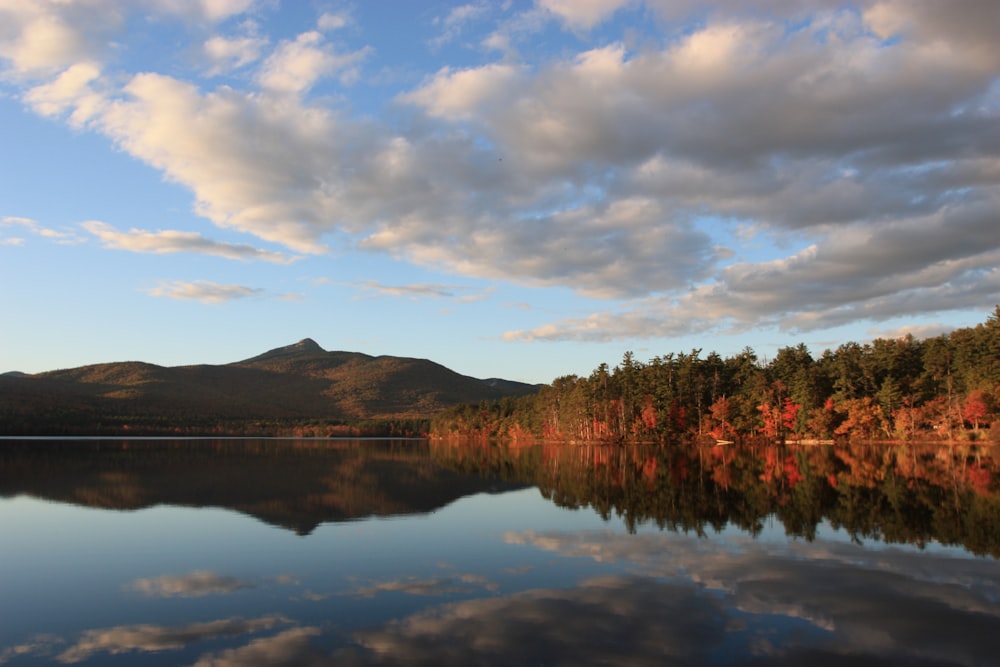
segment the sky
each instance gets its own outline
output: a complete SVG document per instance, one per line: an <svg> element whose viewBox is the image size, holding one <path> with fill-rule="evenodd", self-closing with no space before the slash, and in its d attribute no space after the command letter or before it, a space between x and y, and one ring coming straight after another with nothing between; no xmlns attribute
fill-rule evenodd
<svg viewBox="0 0 1000 667"><path fill-rule="evenodd" d="M326 349L427 358L466 375L538 382L618 364L627 350L638 360L693 350L730 356L750 346L765 361L783 347L805 343L815 357L846 342L913 334L920 339L985 321L1000 299L1000 10L995 0L534 0L462 3L392 0L0 0L0 370L31 373L110 361L140 360L167 366L232 362L310 337Z"/></svg>

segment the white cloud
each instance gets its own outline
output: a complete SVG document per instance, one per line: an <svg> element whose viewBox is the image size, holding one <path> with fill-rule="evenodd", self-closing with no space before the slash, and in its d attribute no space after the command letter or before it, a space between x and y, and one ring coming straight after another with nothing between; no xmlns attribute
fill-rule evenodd
<svg viewBox="0 0 1000 667"><path fill-rule="evenodd" d="M234 300L263 295L264 289L238 285L231 285L221 284L209 281L171 281L145 291L150 295L157 297L166 297L177 300L194 300L207 304L219 304Z"/></svg>
<svg viewBox="0 0 1000 667"><path fill-rule="evenodd" d="M514 339L630 336L643 328L656 333L758 325L798 329L826 326L858 317L877 321L902 314L983 305L997 278L990 266L1000 249L995 215L1000 156L996 3L978 0L943 3L888 0L716 3L541 2L521 13L502 10L494 37L507 51L501 60L444 67L394 98L392 121L353 117L337 101L308 95L324 80L355 81L370 50L341 51L318 30L281 42L260 62L264 44L249 37L211 39L218 68L261 64L245 88L203 89L181 78L151 71L132 75L108 65L108 39L125 23L120 8L107 28L96 24L103 1L22 3L0 0L0 55L14 74L34 77L21 93L36 112L104 133L125 151L195 193L196 211L210 221L301 252L321 253L332 233L356 246L457 275L568 288L590 298L642 300L598 308L595 314L507 334ZM557 18L574 31L593 30L613 16L645 16L650 8L660 17L646 42L600 36L599 45L528 58L516 53L517 46ZM115 242L161 248L190 244L225 257L253 250L171 232L135 232ZM160 13L219 22L253 9L249 2L188 3L164 0L152 4ZM465 28L488 12L472 3L455 8L436 23L442 30ZM719 247L737 226L756 235L741 246ZM328 14L318 19L319 30L337 30L347 18ZM754 242L772 246L770 257L748 254Z"/></svg>
<svg viewBox="0 0 1000 667"><path fill-rule="evenodd" d="M455 296L455 289L463 289L459 286L436 284L429 284L387 285L373 280L357 284L365 291L376 295L413 298L428 297L438 297L449 298Z"/></svg>
<svg viewBox="0 0 1000 667"><path fill-rule="evenodd" d="M275 92L301 95L313 87L320 79L338 74L342 83L349 83L357 79L359 75L358 67L368 54L370 49L364 48L350 53L336 53L330 46L323 43L323 35L318 32L301 33L294 41L283 41L277 48L264 62L257 81L264 89Z"/></svg>
<svg viewBox="0 0 1000 667"><path fill-rule="evenodd" d="M325 190L324 181L335 187L340 157L336 141L343 138L333 115L325 110L302 106L292 101L245 94L226 88L202 96L194 86L163 75L145 74L134 77L124 90L126 96L110 105L100 121L100 128L133 155L164 171L168 178L192 188L197 200L197 210L218 225L237 228L302 252L320 252L325 248L318 242L328 220L337 220L332 191Z"/></svg>
<svg viewBox="0 0 1000 667"><path fill-rule="evenodd" d="M99 80L101 72L96 64L88 62L80 62L69 67L48 83L36 86L25 93L24 99L38 114L51 117L61 115L71 109L70 123L78 127L82 126L100 112L104 103L104 96L93 91L92 84Z"/></svg>
<svg viewBox="0 0 1000 667"><path fill-rule="evenodd" d="M79 62L99 60L108 50L108 38L124 25L124 8L112 0L84 0L68 3L57 0L37 0L29 3L19 0L0 0L0 59L10 62L10 71L19 76L35 77L61 70Z"/></svg>
<svg viewBox="0 0 1000 667"><path fill-rule="evenodd" d="M419 105L425 108L430 115L450 120L459 120L473 118L482 112L484 106L503 100L509 93L520 77L521 69L515 66L506 64L492 64L483 67L453 71L449 68L442 69L428 82L417 90L400 96L401 102Z"/></svg>
<svg viewBox="0 0 1000 667"><path fill-rule="evenodd" d="M263 250L248 245L224 243L208 239L197 233L171 230L162 230L154 232L136 229L132 229L127 232L120 232L109 224L98 221L88 221L80 224L88 231L99 238L105 247L136 252L160 254L191 252L239 260L259 260L284 264L292 263L300 258L282 253Z"/></svg>
<svg viewBox="0 0 1000 667"><path fill-rule="evenodd" d="M569 28L573 30L588 30L607 19L619 9L633 3L633 0L537 0L537 4L555 15Z"/></svg>
<svg viewBox="0 0 1000 667"><path fill-rule="evenodd" d="M478 3L460 5L451 8L445 16L434 19L434 25L441 27L441 33L431 40L430 44L434 47L439 47L458 38L467 26L486 17L491 11L491 6L483 2Z"/></svg>
<svg viewBox="0 0 1000 667"><path fill-rule="evenodd" d="M331 31L340 30L352 24L352 18L348 13L344 12L325 12L319 18L317 22L318 29L322 31Z"/></svg>
<svg viewBox="0 0 1000 667"><path fill-rule="evenodd" d="M203 46L203 50L208 66L208 73L213 76L243 67L258 60L263 48L267 45L267 40L263 38L250 36L228 38L221 36L214 36L206 40Z"/></svg>
<svg viewBox="0 0 1000 667"><path fill-rule="evenodd" d="M37 236L55 241L57 243L65 245L76 244L80 243L84 240L72 231L62 231L43 226L34 219L16 216L6 216L0 219L0 225L4 226L21 228ZM22 245L25 241L20 238L11 238L9 244L12 245Z"/></svg>
<svg viewBox="0 0 1000 667"><path fill-rule="evenodd" d="M205 20L215 23L242 14L250 10L255 5L255 0L147 0L153 10L166 14L172 14L190 20Z"/></svg>

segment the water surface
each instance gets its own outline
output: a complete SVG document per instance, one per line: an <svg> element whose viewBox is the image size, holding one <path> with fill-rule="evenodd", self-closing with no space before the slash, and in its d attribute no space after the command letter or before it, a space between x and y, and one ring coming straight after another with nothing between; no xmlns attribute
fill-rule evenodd
<svg viewBox="0 0 1000 667"><path fill-rule="evenodd" d="M512 446L371 440L5 440L0 440L0 664L184 665L480 665L845 664L994 665L1000 650L1000 495L992 448L764 447L759 448Z"/></svg>

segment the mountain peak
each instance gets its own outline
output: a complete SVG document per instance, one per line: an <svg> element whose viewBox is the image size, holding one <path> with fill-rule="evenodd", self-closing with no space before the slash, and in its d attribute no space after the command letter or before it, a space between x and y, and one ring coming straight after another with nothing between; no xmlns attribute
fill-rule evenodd
<svg viewBox="0 0 1000 667"><path fill-rule="evenodd" d="M292 345L287 347L287 349L302 352L326 352L323 348L311 338L305 338Z"/></svg>
<svg viewBox="0 0 1000 667"><path fill-rule="evenodd" d="M322 354L326 352L320 345L310 338L304 338L296 343L272 349L264 353L240 363L270 361L281 359L285 359L314 354Z"/></svg>

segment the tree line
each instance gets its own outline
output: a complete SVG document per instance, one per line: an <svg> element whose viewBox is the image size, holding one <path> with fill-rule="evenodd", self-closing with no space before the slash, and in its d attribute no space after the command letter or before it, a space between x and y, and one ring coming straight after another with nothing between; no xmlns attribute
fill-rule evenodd
<svg viewBox="0 0 1000 667"><path fill-rule="evenodd" d="M849 342L814 357L804 344L781 348L772 360L763 360L749 346L730 358L694 349L689 353L672 353L641 362L629 351L614 369L603 363L587 377L561 376L532 396L448 408L431 421L432 434L439 437L455 435L592 442L654 442L696 436L734 441L747 438L789 439L942 440L981 439L1000 430L992 427L1000 401L1000 309L998 305L984 323L920 341L911 335L865 343Z"/></svg>

